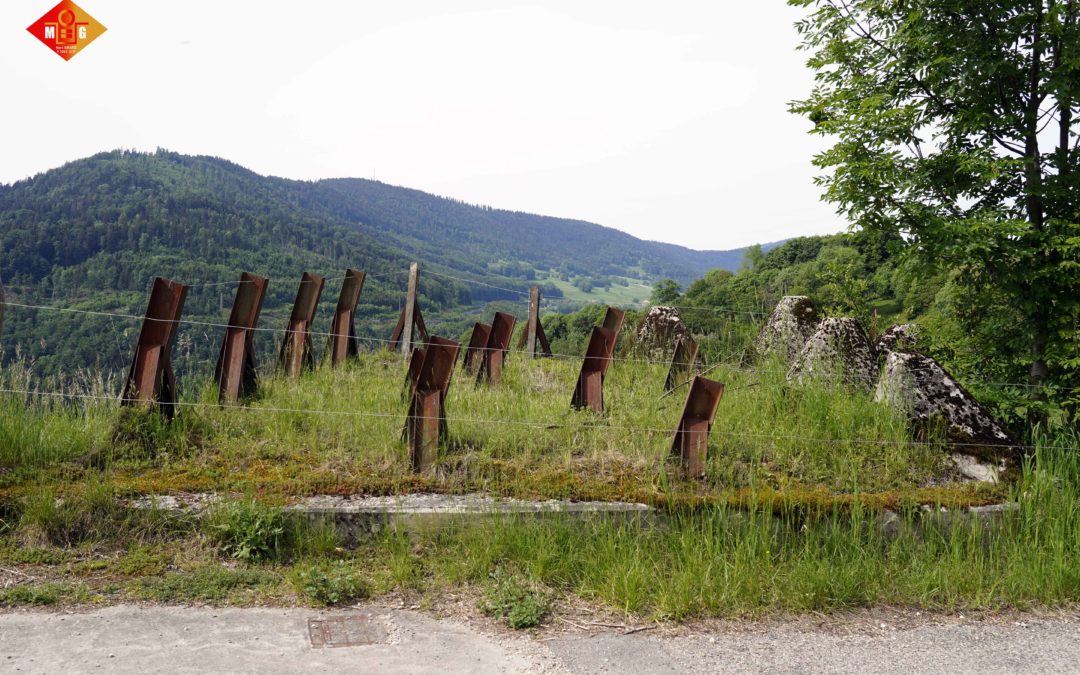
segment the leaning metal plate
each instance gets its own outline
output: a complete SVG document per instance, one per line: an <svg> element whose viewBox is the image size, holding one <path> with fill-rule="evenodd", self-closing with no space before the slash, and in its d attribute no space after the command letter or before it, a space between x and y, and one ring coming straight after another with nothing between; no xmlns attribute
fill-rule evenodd
<svg viewBox="0 0 1080 675"><path fill-rule="evenodd" d="M309 618L308 623L309 638L312 648L330 648L372 645L387 642L389 636L387 626L372 621L372 615L361 614L339 617L317 618Z"/></svg>

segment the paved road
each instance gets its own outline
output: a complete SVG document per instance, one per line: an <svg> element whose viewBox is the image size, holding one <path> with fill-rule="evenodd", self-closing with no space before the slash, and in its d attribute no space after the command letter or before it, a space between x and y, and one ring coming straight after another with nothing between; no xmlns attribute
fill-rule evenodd
<svg viewBox="0 0 1080 675"><path fill-rule="evenodd" d="M413 611L375 608L325 612L297 609L218 609L116 606L87 613L66 614L33 612L0 613L0 672L115 672L221 672L510 673L716 673L720 672L953 673L1023 673L1080 672L1080 616L942 625L922 625L898 630L887 627L845 635L835 624L822 631L799 624L712 630L697 629L672 636L650 632L554 635L540 639L528 635L481 631L464 624L437 620Z"/></svg>

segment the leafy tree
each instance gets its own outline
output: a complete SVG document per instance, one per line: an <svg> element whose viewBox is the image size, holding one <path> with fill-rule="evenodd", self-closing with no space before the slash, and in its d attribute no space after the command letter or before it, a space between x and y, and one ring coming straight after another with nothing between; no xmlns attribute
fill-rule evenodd
<svg viewBox="0 0 1080 675"><path fill-rule="evenodd" d="M966 297L986 297L985 310L1007 312L1022 321L1010 350L1015 373L1025 373L1033 385L1076 385L1080 367L1077 331L1080 324L1080 156L1077 145L1077 106L1080 101L1080 0L789 0L790 4L809 9L797 26L817 82L809 98L792 103L791 109L814 122L814 133L836 139L832 147L816 156L815 163L827 172L817 180L826 188L825 197L862 230L903 236L908 251L942 270L951 268ZM981 311L970 317L970 328L989 317Z"/></svg>
<svg viewBox="0 0 1080 675"><path fill-rule="evenodd" d="M751 270L755 269L763 262L765 254L760 244L755 244L748 247L744 250L743 257L740 266L740 271Z"/></svg>
<svg viewBox="0 0 1080 675"><path fill-rule="evenodd" d="M649 301L654 305L662 305L669 304L676 301L679 297L681 293L681 287L675 280L668 278L657 283L654 287Z"/></svg>

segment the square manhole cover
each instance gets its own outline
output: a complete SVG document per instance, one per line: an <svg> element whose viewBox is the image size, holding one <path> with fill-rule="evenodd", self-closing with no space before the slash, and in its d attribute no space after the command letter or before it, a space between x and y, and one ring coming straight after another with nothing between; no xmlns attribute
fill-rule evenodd
<svg viewBox="0 0 1080 675"><path fill-rule="evenodd" d="M360 646L384 643L388 641L388 631L386 626L372 620L372 616L363 614L338 617L318 618L308 618L308 628L310 641L312 648L326 648Z"/></svg>

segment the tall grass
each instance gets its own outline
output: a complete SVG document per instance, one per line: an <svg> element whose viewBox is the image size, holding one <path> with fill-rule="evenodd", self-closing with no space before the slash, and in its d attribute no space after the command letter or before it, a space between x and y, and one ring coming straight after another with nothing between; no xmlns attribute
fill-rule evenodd
<svg viewBox="0 0 1080 675"><path fill-rule="evenodd" d="M0 468L39 468L85 455L94 448L106 446L111 417L116 404L105 399L117 396L113 381L85 371L79 371L71 381L61 382L57 380L35 381L32 375L33 364L19 358L0 372L0 428ZM102 398L67 398L50 395L55 393Z"/></svg>
<svg viewBox="0 0 1080 675"><path fill-rule="evenodd" d="M397 550L421 552L411 558L410 579L432 579L434 584L482 583L494 569L510 568L541 584L635 614L674 619L702 616L752 615L770 611L817 611L884 603L943 609L1045 606L1080 602L1080 455L1041 449L1010 494L1018 508L985 518L914 509L901 514L899 523L887 528L878 515L856 507L809 519L793 511L715 509L677 514L666 524L648 526L597 519L583 522L508 519L432 532L390 532L371 547L381 569L393 568Z"/></svg>
<svg viewBox="0 0 1080 675"><path fill-rule="evenodd" d="M665 365L631 360L616 362L607 374L604 415L570 409L569 401L581 362L561 359L528 360L513 352L498 385L478 384L462 370L456 370L446 406L449 436L433 475L418 480L411 475L401 434L407 406L401 398L406 366L399 355L379 351L337 369L320 367L297 382L278 377L266 377L256 398L243 407L218 408L215 383L206 381L183 392L179 416L167 426L153 416L121 415L112 401L1 394L0 467L36 470L92 453L128 477L135 491L202 489L247 491L268 488L283 494L353 491L394 492L407 489L482 490L525 496L646 499L664 492L664 481L678 473L669 465L671 436L682 408L686 388L664 398ZM759 486L783 490L812 488L841 492L901 490L949 481L950 474L941 445L914 444L901 415L873 401L871 393L824 382L789 387L781 363L748 370L722 365L708 375L728 385L713 428L706 483L680 483L680 490L699 494ZM19 380L11 389L45 389L45 384ZM107 390L113 383L86 384L93 396Z"/></svg>

